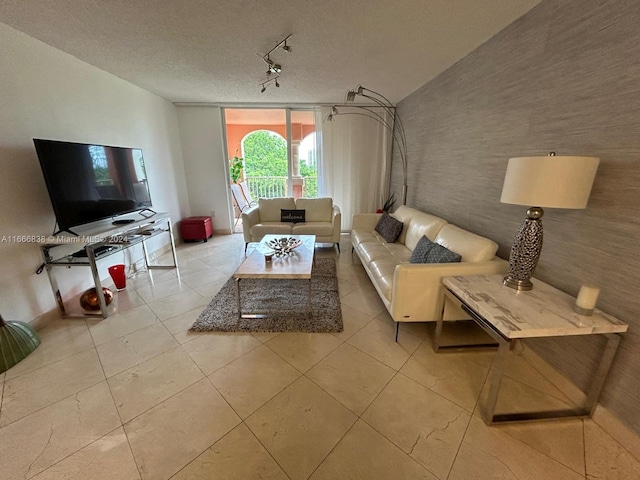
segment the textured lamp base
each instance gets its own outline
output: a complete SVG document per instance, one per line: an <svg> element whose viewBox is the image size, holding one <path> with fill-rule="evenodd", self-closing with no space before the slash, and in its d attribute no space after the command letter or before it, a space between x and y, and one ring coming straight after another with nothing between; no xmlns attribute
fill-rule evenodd
<svg viewBox="0 0 640 480"><path fill-rule="evenodd" d="M504 285L519 291L527 291L533 289L533 285L530 280L537 265L542 247L543 237L543 231L541 219L543 215L543 209L539 207L531 207L527 212L527 216L516 235L513 242L509 259L509 274L503 281Z"/></svg>
<svg viewBox="0 0 640 480"><path fill-rule="evenodd" d="M529 279L523 280L512 279L512 278L508 276L503 279L503 285L504 285L519 291L528 291L533 289L533 284Z"/></svg>
<svg viewBox="0 0 640 480"><path fill-rule="evenodd" d="M40 345L40 341L37 335L31 326L22 322L5 322L0 315L0 373L4 372L25 358L31 353Z"/></svg>

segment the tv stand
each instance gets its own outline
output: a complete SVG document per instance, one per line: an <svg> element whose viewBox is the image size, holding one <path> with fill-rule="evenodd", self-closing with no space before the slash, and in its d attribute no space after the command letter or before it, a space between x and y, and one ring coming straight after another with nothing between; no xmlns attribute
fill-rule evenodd
<svg viewBox="0 0 640 480"><path fill-rule="evenodd" d="M102 292L102 285L97 267L97 261L141 243L144 255L145 264L148 269L160 269L177 268L177 262L174 238L169 213L154 213L153 219L146 218L134 221L125 225L103 225L87 232L83 232L83 238L89 239L82 249L72 253L68 253L69 242L45 244L41 246L44 263L54 296L61 314L64 318L83 317L98 317L107 318L109 314L103 295L98 295L100 307L99 313L93 313L69 314L64 304L55 273L55 267L90 267L96 292ZM169 235L173 263L168 265L150 265L146 243L149 239L165 233Z"/></svg>

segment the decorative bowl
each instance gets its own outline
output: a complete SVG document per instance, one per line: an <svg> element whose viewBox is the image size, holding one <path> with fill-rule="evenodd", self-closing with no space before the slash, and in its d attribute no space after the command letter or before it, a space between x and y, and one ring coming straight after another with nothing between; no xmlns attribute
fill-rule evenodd
<svg viewBox="0 0 640 480"><path fill-rule="evenodd" d="M100 305L95 286L85 291L80 298L80 304L83 309L91 311L100 310ZM102 287L103 293L105 300L106 305L112 303L114 295L112 291L106 287Z"/></svg>
<svg viewBox="0 0 640 480"><path fill-rule="evenodd" d="M278 257L282 257L290 255L293 251L296 248L302 244L301 240L291 237L283 237L275 239L266 242L266 245L273 250L274 256Z"/></svg>

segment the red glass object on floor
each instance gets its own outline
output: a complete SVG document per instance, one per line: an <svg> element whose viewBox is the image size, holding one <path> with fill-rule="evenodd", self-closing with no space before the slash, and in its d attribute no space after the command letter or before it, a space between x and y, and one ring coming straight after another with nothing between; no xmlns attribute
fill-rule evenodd
<svg viewBox="0 0 640 480"><path fill-rule="evenodd" d="M126 287L125 264L117 264L112 266L108 267L108 271L115 285L117 290L121 290Z"/></svg>

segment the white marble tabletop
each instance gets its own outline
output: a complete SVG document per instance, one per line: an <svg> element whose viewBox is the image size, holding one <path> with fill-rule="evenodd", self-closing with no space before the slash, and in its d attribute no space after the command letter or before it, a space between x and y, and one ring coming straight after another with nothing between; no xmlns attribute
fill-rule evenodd
<svg viewBox="0 0 640 480"><path fill-rule="evenodd" d="M474 276L464 276L444 277L442 281L447 288L492 325L508 339L615 333L627 332L628 325L615 318L596 309L592 316L585 316L572 311L575 298L537 279L532 279L534 287L531 291L518 291L502 284L504 275L478 275Z"/></svg>
<svg viewBox="0 0 640 480"><path fill-rule="evenodd" d="M234 278L263 278L286 279L310 279L311 275L315 245L315 235L265 235L260 243L255 249L244 261L239 267L234 274ZM274 256L272 262L265 262L265 252L273 251L265 243L271 240L283 237L291 237L302 240L302 244L298 247L294 249L291 255L285 257L277 258Z"/></svg>

